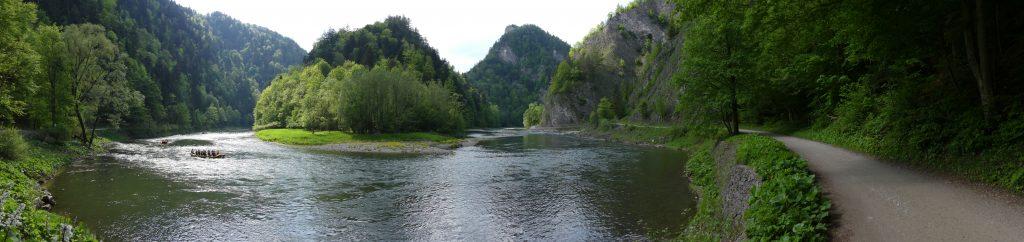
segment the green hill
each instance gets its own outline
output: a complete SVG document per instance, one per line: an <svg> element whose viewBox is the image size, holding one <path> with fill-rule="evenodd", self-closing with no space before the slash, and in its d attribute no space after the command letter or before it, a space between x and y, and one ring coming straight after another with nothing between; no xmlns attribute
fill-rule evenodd
<svg viewBox="0 0 1024 242"><path fill-rule="evenodd" d="M566 58L570 47L567 43L552 35L537 26L528 24L521 26L509 25L501 37L490 49L486 57L466 73L466 77L472 85L480 89L492 103L498 105L500 112L500 126L519 126L522 122L522 117L529 104L540 101L550 82L550 79L558 64Z"/></svg>

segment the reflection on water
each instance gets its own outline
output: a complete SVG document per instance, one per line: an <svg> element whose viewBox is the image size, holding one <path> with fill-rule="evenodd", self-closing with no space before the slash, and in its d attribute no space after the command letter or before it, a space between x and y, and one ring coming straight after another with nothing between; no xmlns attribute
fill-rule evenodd
<svg viewBox="0 0 1024 242"><path fill-rule="evenodd" d="M262 142L254 138L251 133L217 133L175 136L132 144L123 144L109 157L76 163L56 179L51 189L58 200L57 210L83 222L103 238L110 240L525 240L537 239L554 240L640 239L646 236L672 236L684 225L694 204L686 179L682 174L684 154L674 151L625 146L550 134L510 135L505 131L479 136L502 135L506 136L480 142L477 146L461 148L452 155L407 157L351 156L313 152ZM218 149L230 155L224 159L199 159L189 157L189 149ZM189 145L159 145L159 140L189 140Z"/></svg>

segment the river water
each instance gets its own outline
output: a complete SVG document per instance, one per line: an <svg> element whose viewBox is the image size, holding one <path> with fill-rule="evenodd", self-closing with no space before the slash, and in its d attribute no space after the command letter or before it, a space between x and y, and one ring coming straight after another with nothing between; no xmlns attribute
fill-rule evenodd
<svg viewBox="0 0 1024 242"><path fill-rule="evenodd" d="M488 138L473 146L461 148L449 155L411 156L373 156L317 152L259 141L251 132L214 133L173 136L128 144L118 144L113 154L73 164L53 181L50 189L58 201L55 210L79 220L104 240L188 240L476 240L635 240L674 237L689 219L695 203L684 174L684 152L624 145L560 135L505 130L474 135ZM189 149L218 149L230 155L224 159L189 158ZM181 140L178 145L159 145L157 140Z"/></svg>

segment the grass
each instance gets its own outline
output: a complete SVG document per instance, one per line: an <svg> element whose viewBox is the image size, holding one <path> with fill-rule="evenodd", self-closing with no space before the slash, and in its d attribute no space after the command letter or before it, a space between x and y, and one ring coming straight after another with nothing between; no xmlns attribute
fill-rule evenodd
<svg viewBox="0 0 1024 242"><path fill-rule="evenodd" d="M711 152L714 147L713 143L708 143L695 148L693 153L690 157L686 164L686 169L688 174L692 181L691 185L698 194L699 198L696 212L687 226L677 239L683 241L718 241L722 240L723 236L727 231L727 224L721 213L721 204L719 187L717 183L717 179L716 164Z"/></svg>
<svg viewBox="0 0 1024 242"><path fill-rule="evenodd" d="M88 148L72 144L55 145L36 141L23 141L25 146L17 156L0 157L0 190L8 196L0 198L0 207L4 215L18 214L19 222L16 226L6 227L0 233L0 241L58 241L62 233L62 225L70 225L74 234L73 241L96 241L96 239L85 227L57 214L35 208L35 202L42 194L42 189L37 181L44 180L54 175L60 167L68 164L76 157L82 156L96 151L100 148ZM98 139L97 143L110 142L103 139ZM0 142L10 142L6 138Z"/></svg>
<svg viewBox="0 0 1024 242"><path fill-rule="evenodd" d="M426 133L422 132L389 134L354 134L338 131L322 131L314 133L306 130L298 129L267 129L258 131L257 130L256 135L259 139L270 142L274 142L292 145L318 145L348 143L363 142L382 142L389 146L399 146L401 142L416 142L423 141L443 143L456 143L462 140L449 136L433 133Z"/></svg>
<svg viewBox="0 0 1024 242"><path fill-rule="evenodd" d="M723 134L720 130L712 129L700 129L683 126L653 125L629 123L613 123L606 120L596 127L585 127L584 132L593 135L605 137L611 140L630 143L634 143L660 145L674 149L687 149L703 143L710 139L706 137L719 137Z"/></svg>

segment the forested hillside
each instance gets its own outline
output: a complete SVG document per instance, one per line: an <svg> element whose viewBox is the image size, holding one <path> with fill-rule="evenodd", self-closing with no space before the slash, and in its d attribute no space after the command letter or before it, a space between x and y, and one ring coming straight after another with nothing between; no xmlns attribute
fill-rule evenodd
<svg viewBox="0 0 1024 242"><path fill-rule="evenodd" d="M550 82L551 77L558 64L566 58L570 47L568 44L535 25L528 24L521 26L510 25L506 28L505 32L500 38L490 49L486 57L465 74L470 83L481 90L488 100L498 106L501 126L519 126L523 121L523 114L530 103L539 103Z"/></svg>
<svg viewBox="0 0 1024 242"><path fill-rule="evenodd" d="M414 131L459 132L466 127L495 126L497 121L497 107L488 103L480 93L474 88L429 46L420 34L412 28L408 19L403 17L390 17L385 20L354 30L340 29L325 33L306 59L308 66L278 76L260 96L255 112L255 129L276 128L304 128L310 130L337 130L361 133L389 133Z"/></svg>
<svg viewBox="0 0 1024 242"><path fill-rule="evenodd" d="M91 26L92 33L110 40L113 59L118 59L122 67L105 67L106 71L124 67L124 78L129 89L137 94L142 102L128 104L122 109L83 115L96 117L97 126L118 126L134 135L146 135L171 131L181 131L229 126L243 126L251 124L251 111L259 90L275 75L300 62L305 53L291 40L265 28L242 23L220 13L200 15L169 0L121 1L103 0L38 0L40 24L52 24L58 26ZM59 101L64 97L52 97L53 102L31 102L30 113L54 112L56 115L25 115L18 117L20 127L42 127L48 123L56 129L71 127L62 120L71 113L62 106L71 104ZM41 71L48 72L54 82L75 81L75 69L59 63L67 58L64 51L56 51L44 59L52 60ZM43 90L36 95L74 95L56 89L53 93Z"/></svg>
<svg viewBox="0 0 1024 242"><path fill-rule="evenodd" d="M459 98L467 125L473 127L495 126L496 120L496 108L489 104L480 92L468 84L464 78L445 60L440 57L436 49L432 48L420 34L412 27L408 18L393 16L384 21L371 24L355 30L342 29L329 31L322 36L305 59L306 65L315 63L318 59L322 59L332 66L338 66L350 61L363 66L371 67L381 64L392 66L401 66L416 72L419 80L441 84L450 90Z"/></svg>
<svg viewBox="0 0 1024 242"><path fill-rule="evenodd" d="M573 126L587 121L613 123L669 121L688 130L712 128L738 133L740 126L763 127L784 131L798 131L807 137L898 160L907 160L1019 190L1024 189L1024 165L1021 157L1024 140L1024 86L1021 81L1024 52L1024 16L1017 14L1024 6L1021 2L991 1L878 1L854 2L838 0L765 2L688 0L639 0L615 13L574 48L555 73L543 107L542 123L549 126ZM985 162L962 162L958 160L981 160Z"/></svg>
<svg viewBox="0 0 1024 242"><path fill-rule="evenodd" d="M609 14L609 19L595 28L570 51L569 58L558 66L544 100L543 124L550 126L569 126L584 123L590 120L624 118L631 121L664 122L678 119L673 109L681 89L671 81L680 59L678 49L681 45L684 34L680 34L677 27L669 26L677 12L675 3L665 0L638 0ZM602 103L607 110L603 112L597 112Z"/></svg>

